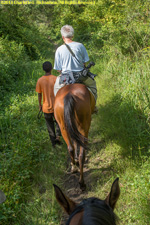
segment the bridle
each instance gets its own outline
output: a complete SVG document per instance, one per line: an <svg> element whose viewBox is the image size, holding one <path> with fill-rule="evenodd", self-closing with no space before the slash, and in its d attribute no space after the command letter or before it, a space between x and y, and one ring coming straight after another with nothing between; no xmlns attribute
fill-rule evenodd
<svg viewBox="0 0 150 225"><path fill-rule="evenodd" d="M72 218L83 209L84 209L84 207L85 203L83 203L87 200L86 199L84 200L79 204L77 206L74 211L73 211L69 217L68 221L67 221L66 225L69 225Z"/></svg>
<svg viewBox="0 0 150 225"><path fill-rule="evenodd" d="M68 221L67 221L66 225L69 225L71 220L77 213L81 212L81 210L88 208L86 207L91 207L91 206L93 207L102 208L101 204L103 201L97 198L91 197L92 198L85 199L79 204L77 206L74 211L73 211L69 217Z"/></svg>

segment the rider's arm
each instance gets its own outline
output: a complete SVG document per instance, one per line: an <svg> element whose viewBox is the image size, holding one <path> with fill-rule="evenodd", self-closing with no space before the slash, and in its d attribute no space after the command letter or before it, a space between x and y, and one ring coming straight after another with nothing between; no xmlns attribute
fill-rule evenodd
<svg viewBox="0 0 150 225"><path fill-rule="evenodd" d="M62 65L61 64L61 60L59 52L59 51L57 48L55 55L54 68L56 71L57 69L57 72L61 73Z"/></svg>
<svg viewBox="0 0 150 225"><path fill-rule="evenodd" d="M84 64L85 68L86 66L89 61L89 57L86 49L84 45L82 43L81 48L82 56Z"/></svg>

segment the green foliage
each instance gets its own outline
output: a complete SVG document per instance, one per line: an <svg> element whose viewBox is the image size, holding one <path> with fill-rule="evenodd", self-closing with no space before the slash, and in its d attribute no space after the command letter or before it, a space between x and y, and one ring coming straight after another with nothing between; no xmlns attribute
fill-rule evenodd
<svg viewBox="0 0 150 225"><path fill-rule="evenodd" d="M64 164L67 152L59 149L52 149L49 138L44 118L39 121L37 118L38 110L38 100L37 95L35 92L36 80L44 73L38 68L42 66L41 62L35 63L32 63L31 71L23 74L23 81L16 81L15 91L10 91L4 100L3 105L3 109L0 116L0 130L1 134L0 143L0 189L4 191L7 199L1 206L0 215L0 224L21 224L25 222L28 224L38 224L41 220L41 210L45 210L45 220L42 219L44 224L49 224L49 221L55 221L57 225L60 217L56 216L57 204L55 207L55 198L53 192L53 183L60 183L61 174L64 169ZM43 189L45 190L43 196L41 192ZM65 158L61 162L60 158ZM41 199L45 202L41 204ZM48 205L46 209L44 203Z"/></svg>
<svg viewBox="0 0 150 225"><path fill-rule="evenodd" d="M11 89L15 88L15 82L19 79L23 79L24 72L29 72L30 70L31 61L47 57L51 57L52 53L51 47L52 45L47 37L39 28L39 24L37 24L37 21L32 21L34 15L39 14L39 9L34 9L34 13L32 15L33 5L29 6L21 5L20 6L16 5L10 5L6 6L1 6L0 9L0 50L1 48L0 55L0 102L4 97L6 91L10 91ZM37 19L39 23L42 21Z"/></svg>
<svg viewBox="0 0 150 225"><path fill-rule="evenodd" d="M42 33L40 33L37 21L33 21L34 16L37 17L36 14L40 13L38 8L33 10L33 5L28 6L24 5L19 5L21 6L15 5L9 5L7 6L2 6L0 9L1 28L0 32L0 36L5 39L6 38L10 41L14 41L18 44L20 44L23 46L26 53L30 58L32 60L36 60L40 58L50 43L49 42ZM32 14L32 11L34 11L34 14ZM39 23L41 22L40 20Z"/></svg>
<svg viewBox="0 0 150 225"><path fill-rule="evenodd" d="M112 1L98 0L95 6L71 5L66 5L65 7L61 5L56 5L53 10L52 16L51 16L53 23L51 23L52 34L51 38L59 43L60 43L59 37L61 38L60 32L60 28L65 24L70 24L74 27L75 31L75 36L74 38L76 41L83 42L89 51L90 56L96 58L94 57L105 55L106 49L108 55L108 49L110 49L110 54L112 54L113 49L111 49L112 46L119 48L123 55L128 55L126 54L132 55L137 52L144 47L149 46L149 16L148 6L149 8L149 1L144 1L139 0L138 2L130 1ZM55 16L59 13L59 17Z"/></svg>
<svg viewBox="0 0 150 225"><path fill-rule="evenodd" d="M150 95L149 94L149 80L148 76L150 69L148 59L145 54L141 54L140 58L135 57L132 61L130 57L125 57L121 55L116 57L113 54L111 61L104 60L99 62L101 70L100 68L99 78L97 78L97 84L99 89L101 90L99 94L99 100L102 105L100 109L100 118L104 117L101 123L101 127L105 135L110 138L115 138L117 142L124 146L125 149L127 147L133 150L133 155L138 155L139 153L138 149L142 149L143 154L148 154L149 142L150 127L149 124L149 111L150 107L149 102ZM105 96L103 93L103 88L105 88ZM103 101L106 103L103 105Z"/></svg>
<svg viewBox="0 0 150 225"><path fill-rule="evenodd" d="M1 28L0 33L0 105L2 109L0 116L0 131L1 135L0 152L0 184L7 197L6 202L0 206L0 224L59 224L60 210L56 204L52 186L53 181L58 184L63 177L66 158L66 147L54 151L49 144L49 139L44 120L37 121L37 97L34 93L36 81L43 73L41 67L41 61L34 61L41 59L45 62L45 58L53 62L55 49L63 43L60 32L61 27L66 24L71 24L75 30L75 41L83 42L87 49L91 60L96 61L96 66L92 69L93 73L97 74L98 100L99 113L93 119L90 134L90 140L96 139L98 141L91 144L90 158L88 166L91 170L90 182L93 190L92 196L102 197L100 190L106 191L107 184L119 175L121 182L121 195L118 207L118 213L122 224L148 224L149 214L149 171L150 137L150 116L149 112L150 106L150 83L149 79L150 67L149 59L150 33L149 1L109 0L98 0L95 5L25 5L1 6L0 13ZM46 191L41 194L42 190Z"/></svg>
<svg viewBox="0 0 150 225"><path fill-rule="evenodd" d="M9 91L11 90L14 83L17 79L22 77L24 72L25 72L27 66L28 58L25 52L24 48L22 44L18 44L14 41L9 41L6 39L2 39L1 37L0 42L0 46L1 50L0 55L1 59L0 62L0 90L1 88L0 98L1 100L4 96L4 91Z"/></svg>
<svg viewBox="0 0 150 225"><path fill-rule="evenodd" d="M150 146L149 102L149 81L148 74L150 73L149 60L149 49L145 49L145 51L141 51L140 54L135 54L133 58L114 53L109 61L107 56L101 60L99 60L94 72L98 74L98 77L96 78L98 90L98 102L99 110L98 114L94 116L90 133L91 150L89 153L90 158L88 166L91 172L89 180L92 185L92 189L89 195L102 197L102 191L105 193L109 186L108 185L118 176L120 179L121 193L117 209L117 214L120 218L121 224L141 224L145 225L149 223L149 208L150 176L149 166Z"/></svg>
<svg viewBox="0 0 150 225"><path fill-rule="evenodd" d="M0 45L2 50L0 66L1 70L1 89L2 91L8 88L6 83L11 84L13 80L20 76L23 70L27 67L26 61L32 60L36 60L40 58L48 58L55 52L51 44L62 44L60 29L64 24L70 24L70 20L75 30L75 40L83 43L86 47L90 56L91 60L95 60L99 57L103 57L107 55L108 59L115 52L116 54L133 55L137 52L138 53L144 48L149 47L149 35L150 31L149 24L149 13L148 9L149 5L149 1L141 1L135 2L131 1L111 1L99 0L96 5L92 6L86 5L63 5L50 6L42 5L15 5L1 6L0 11L0 15L1 27L0 31L1 41ZM5 95L1 94L1 98Z"/></svg>

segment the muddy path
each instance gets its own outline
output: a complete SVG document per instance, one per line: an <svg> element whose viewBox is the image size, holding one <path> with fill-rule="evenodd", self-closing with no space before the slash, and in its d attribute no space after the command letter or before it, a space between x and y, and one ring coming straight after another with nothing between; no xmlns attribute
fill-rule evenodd
<svg viewBox="0 0 150 225"><path fill-rule="evenodd" d="M92 163L92 167L89 165L91 160L90 155L91 151L101 152L101 150L106 148L106 144L104 139L99 136L95 138L95 133L97 130L95 131L95 122L94 118L92 118L90 131L89 134L89 141L88 148L85 153L85 161L83 170L84 172L84 178L86 186L86 190L84 191L81 190L79 184L79 177L80 173L78 168L78 172L73 174L69 171L71 171L71 165L70 167L71 160L69 155L68 153L68 158L66 161L66 169L63 180L63 192L70 198L77 203L79 203L84 199L89 197L87 192L92 192L93 186L97 179L100 180L100 175L98 174L104 174L102 175L107 177L107 176L109 172L109 168L107 172L106 169L103 165L103 159L98 157L93 159L95 160ZM65 225L67 220L69 217L64 211L61 220L60 225ZM94 170L95 171L99 171L97 176L93 175ZM97 166L97 162L101 162L101 166ZM78 149L78 153L79 155L79 151Z"/></svg>
<svg viewBox="0 0 150 225"><path fill-rule="evenodd" d="M72 174L70 171L71 167L70 166L71 161L69 156L68 154L68 159L66 163L66 169L64 177L63 190L66 195L73 200L78 203L79 203L84 199L88 197L88 192L91 191L94 177L92 177L92 171L89 165L90 155L89 157L89 152L93 145L99 149L100 149L100 144L102 148L103 147L105 146L105 143L101 141L97 140L99 141L93 141L93 143L90 143L89 146L89 150L86 151L86 155L84 167L84 178L86 186L86 190L84 191L81 190L79 184L79 175L80 175L79 171L76 173ZM67 220L70 217L65 213L63 213L61 220L60 225L65 225ZM96 160L95 158L95 162L96 163ZM97 160L99 160L98 158ZM95 166L97 165L95 164Z"/></svg>
<svg viewBox="0 0 150 225"><path fill-rule="evenodd" d="M86 199L88 192L86 187L86 191L82 191L80 188L79 183L79 172L75 173L72 174L70 171L70 160L68 157L67 169L65 173L64 180L64 186L63 190L66 195L73 200L78 203L80 203L85 197ZM87 186L89 187L88 181L89 171L88 166L87 168L88 162L88 158L86 158L86 161L84 165L84 177L86 185ZM63 213L61 220L60 225L65 225L69 216L65 213Z"/></svg>

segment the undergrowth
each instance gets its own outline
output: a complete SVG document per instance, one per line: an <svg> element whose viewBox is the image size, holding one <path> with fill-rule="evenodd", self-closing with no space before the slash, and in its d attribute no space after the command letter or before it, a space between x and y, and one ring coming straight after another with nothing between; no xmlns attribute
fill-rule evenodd
<svg viewBox="0 0 150 225"><path fill-rule="evenodd" d="M149 66L148 60L144 64L145 56L136 64L131 58L126 59L128 66L124 63L121 55L119 59L112 58L103 60L97 63L95 67L91 70L98 75L96 79L98 90L98 98L97 105L99 109L98 114L93 116L89 137L90 145L90 150L88 150L89 160L88 165L90 172L87 182L91 184L88 188L88 196L96 196L101 198L105 198L115 177L120 177L121 194L117 206L116 212L119 217L122 224L140 224L144 225L149 224L150 179L149 162L150 147L149 138L150 131L149 126L149 92L146 90L143 94L140 90L141 85L149 84L148 76ZM5 193L7 198L6 202L0 205L0 224L60 224L61 210L56 202L52 183L63 186L63 178L67 160L67 152L65 143L61 148L53 149L50 143L44 119L37 120L38 106L37 93L35 93L35 87L37 79L43 74L41 67L41 62L35 62L32 66L32 71L23 74L23 79L16 82L15 89L6 94L2 103L1 119L0 122L1 127L0 170L0 187ZM143 70L143 76L139 73Z"/></svg>
<svg viewBox="0 0 150 225"><path fill-rule="evenodd" d="M90 179L92 187L89 191L89 196L106 197L112 182L118 176L120 180L121 194L117 206L116 212L120 219L120 224L138 224L147 225L150 221L150 213L149 209L150 203L150 172L149 168L150 144L149 107L149 80L148 75L150 71L150 65L147 58L144 53L143 56L137 57L133 59L129 58L122 60L122 54L118 60L112 58L108 61L100 62L96 69L99 73L97 78L98 94L98 101L97 103L99 110L98 114L93 117L90 135L91 149L88 154L90 158L88 167L91 171Z"/></svg>
<svg viewBox="0 0 150 225"><path fill-rule="evenodd" d="M57 224L59 221L59 217L56 212L58 207L55 203L55 200L53 190L53 183L60 183L61 174L64 169L65 156L66 152L63 148L59 149L60 148L53 149L50 142L44 118L42 116L41 120L37 120L38 108L38 102L37 93L35 93L35 86L38 78L43 75L43 71L41 69L41 62L32 63L32 70L23 74L23 80L19 80L16 82L15 89L11 89L11 91L5 95L2 105L3 107L0 116L0 131L1 135L0 144L0 189L4 191L7 199L4 203L0 205L0 224L50 224Z"/></svg>

